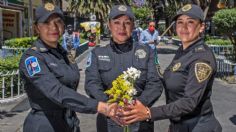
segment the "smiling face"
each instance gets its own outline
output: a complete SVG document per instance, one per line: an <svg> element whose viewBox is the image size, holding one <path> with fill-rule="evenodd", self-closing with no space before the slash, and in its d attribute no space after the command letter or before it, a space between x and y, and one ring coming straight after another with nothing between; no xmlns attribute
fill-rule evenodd
<svg viewBox="0 0 236 132"><path fill-rule="evenodd" d="M134 23L129 17L125 15L121 15L121 16L116 17L118 18L112 19L110 20L108 25L112 35L113 41L117 43L117 44L121 44L127 42L127 40L131 37L133 28L134 28Z"/></svg>
<svg viewBox="0 0 236 132"><path fill-rule="evenodd" d="M52 15L48 18L46 22L42 23L37 23L35 28L36 28L37 33L38 33L40 38L49 46L55 48L57 47L58 41L61 35L63 34L64 30L64 22L58 15L54 14Z"/></svg>
<svg viewBox="0 0 236 132"><path fill-rule="evenodd" d="M178 36L182 42L184 49L186 48L199 37L200 33L202 33L204 30L204 25L205 27L204 23L203 23L199 20L198 19L194 19L186 15L182 15L178 17L176 21L176 32Z"/></svg>

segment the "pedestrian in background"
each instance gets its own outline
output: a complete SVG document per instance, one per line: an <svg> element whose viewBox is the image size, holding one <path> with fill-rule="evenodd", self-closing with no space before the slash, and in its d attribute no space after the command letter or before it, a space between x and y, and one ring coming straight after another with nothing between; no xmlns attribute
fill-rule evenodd
<svg viewBox="0 0 236 132"><path fill-rule="evenodd" d="M148 45L153 49L155 54L154 56L155 56L153 61L155 62L157 70L159 75L162 76L162 74L158 57L157 48L156 46L159 44L159 34L157 30L156 31L156 26L155 21L152 20L148 22L148 28L142 31L139 41L142 44Z"/></svg>
<svg viewBox="0 0 236 132"><path fill-rule="evenodd" d="M204 14L202 10L199 6L191 4L187 4L180 9L175 17L174 17L176 32L182 43L182 44L177 51L175 56L171 63L167 68L164 73L164 81L166 96L166 101L167 105L163 105L161 106L148 108L138 100L135 105L127 107L130 110L123 113L123 119L127 124L139 121L150 119L154 121L164 119L170 119L170 123L169 132L221 132L222 128L215 116L213 111L212 102L211 104L212 87L216 72L216 61L214 55L209 47L205 44L203 39L201 35L204 31Z"/></svg>
<svg viewBox="0 0 236 132"><path fill-rule="evenodd" d="M72 25L67 25L67 27L65 33L63 35L62 47L67 51L70 56L70 59L75 59L76 55L76 51L79 46L80 42L79 36L77 32L74 32L73 27Z"/></svg>
<svg viewBox="0 0 236 132"><path fill-rule="evenodd" d="M132 37L135 42L139 42L141 34L143 30L140 26L140 21L138 20L136 20L134 26L135 26L133 31L132 32Z"/></svg>
<svg viewBox="0 0 236 132"><path fill-rule="evenodd" d="M145 44L150 46L152 49L156 49L156 45L159 43L159 39L158 38L159 34L157 30L156 31L156 26L155 21L152 21L152 20L148 22L148 28L142 31L139 41L141 44Z"/></svg>
<svg viewBox="0 0 236 132"><path fill-rule="evenodd" d="M88 113L94 113L98 112L108 116L112 115L111 108L115 112L116 103L109 105L106 103L100 102L82 95L76 92L80 77L80 74L76 63L68 59L66 51L59 44L59 40L64 31L64 19L63 14L60 8L50 3L45 4L36 8L36 15L35 28L38 35L38 39L34 43L23 55L20 61L19 68L21 77L24 82L25 90L29 99L31 110L25 120L23 128L23 132L79 132L79 121L75 112Z"/></svg>
<svg viewBox="0 0 236 132"><path fill-rule="evenodd" d="M147 106L152 106L155 101L160 97L163 87L159 77L156 70L154 62L154 53L152 49L148 46L139 44L134 42L131 36L134 28L134 15L131 9L131 7L123 5L116 5L112 7L109 15L109 19L108 26L112 36L109 44L105 46L100 47L96 47L91 53L87 62L87 67L85 72L86 76L85 83L85 88L86 92L90 97L98 100L99 101L108 101L109 97L103 92L112 87L112 81L116 79L120 75L129 68L133 67L141 71L140 78L136 80L135 86L137 93L136 98L140 101ZM97 120L97 132L123 132L123 127L120 126L113 121L98 113ZM154 126L153 122L142 121L131 125L130 126L132 132L154 132Z"/></svg>

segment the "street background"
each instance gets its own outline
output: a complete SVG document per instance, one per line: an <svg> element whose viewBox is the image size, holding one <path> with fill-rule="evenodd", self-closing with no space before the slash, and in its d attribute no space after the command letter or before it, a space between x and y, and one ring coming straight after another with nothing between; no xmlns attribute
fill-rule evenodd
<svg viewBox="0 0 236 132"><path fill-rule="evenodd" d="M229 84L219 79L215 79L213 87L212 100L215 113L216 116L223 128L223 132L235 132L236 130L236 84ZM22 127L24 120L26 116L29 111L29 107L28 100L25 100L19 104L10 112L0 112L0 132L22 132ZM173 53L178 48L173 45L161 45L158 47L160 64L163 71L171 61L174 55ZM80 122L81 132L96 132L96 115L90 114L86 114L78 113L78 118L79 116ZM79 66L81 70L80 84L77 91L82 94L86 95L84 89L84 85L85 77L84 73L86 65L87 55L92 48L89 48L86 52L81 55L77 60ZM169 124L168 120L155 121L155 132L166 132ZM165 104L165 98L163 94L160 98L154 105L155 106L161 105ZM109 41L101 41L101 45L107 44Z"/></svg>

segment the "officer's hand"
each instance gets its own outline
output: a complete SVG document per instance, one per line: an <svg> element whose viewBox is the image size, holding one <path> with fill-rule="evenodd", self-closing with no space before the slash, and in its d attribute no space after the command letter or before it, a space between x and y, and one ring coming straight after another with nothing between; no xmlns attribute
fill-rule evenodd
<svg viewBox="0 0 236 132"><path fill-rule="evenodd" d="M118 106L117 103L107 104L109 103L99 102L97 110L98 112L105 115L106 116L110 117L114 117L116 115L116 111Z"/></svg>
<svg viewBox="0 0 236 132"><path fill-rule="evenodd" d="M151 40L147 43L152 44L154 44L154 42L155 41Z"/></svg>
<svg viewBox="0 0 236 132"><path fill-rule="evenodd" d="M136 103L132 105L125 106L124 109L128 109L121 112L123 113L119 113L123 124L126 125L130 124L135 122L142 121L146 120L150 118L150 112L149 108L148 108L142 104L139 100L136 100Z"/></svg>

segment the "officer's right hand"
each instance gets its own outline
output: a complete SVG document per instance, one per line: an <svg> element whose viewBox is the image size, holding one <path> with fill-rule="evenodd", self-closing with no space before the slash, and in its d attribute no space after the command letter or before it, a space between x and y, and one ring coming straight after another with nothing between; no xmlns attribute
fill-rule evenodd
<svg viewBox="0 0 236 132"><path fill-rule="evenodd" d="M106 115L104 116L113 117L116 115L116 111L118 107L117 103L107 104L109 103L99 102L98 105L97 111L100 113Z"/></svg>
<svg viewBox="0 0 236 132"><path fill-rule="evenodd" d="M117 113L118 106L117 103L113 103L111 104L109 103L99 102L98 106L98 110L97 111L102 114L103 114L108 117L109 117L115 122L119 125L122 126L122 123L116 113Z"/></svg>

